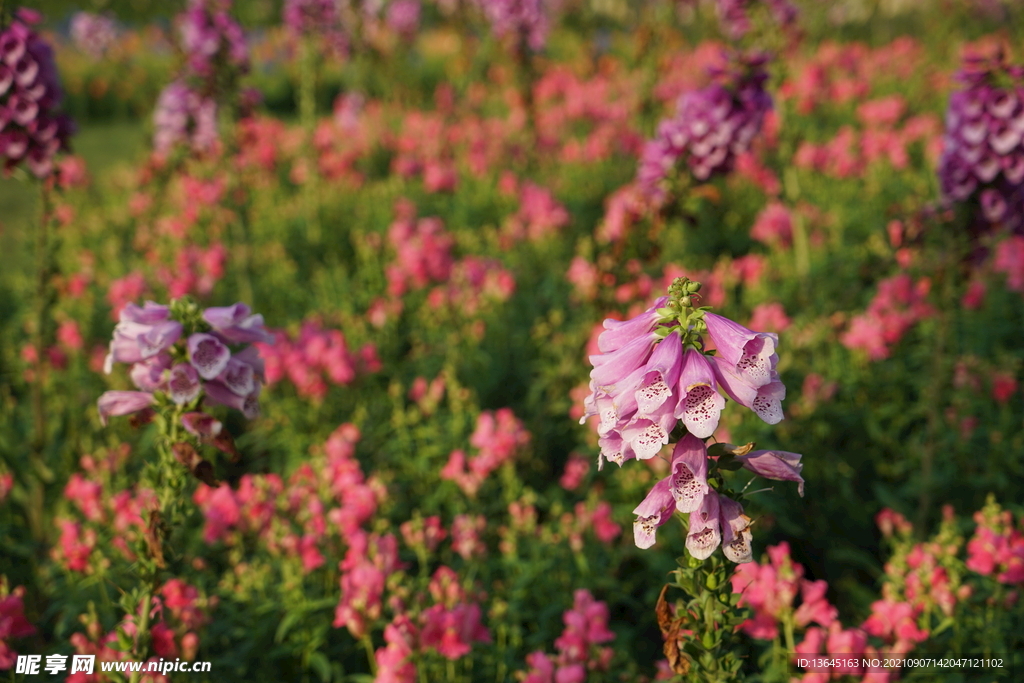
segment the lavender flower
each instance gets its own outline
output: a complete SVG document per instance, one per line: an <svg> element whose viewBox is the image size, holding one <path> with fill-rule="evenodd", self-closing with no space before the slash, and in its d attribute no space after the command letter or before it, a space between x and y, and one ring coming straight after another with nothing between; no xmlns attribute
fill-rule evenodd
<svg viewBox="0 0 1024 683"><path fill-rule="evenodd" d="M117 30L114 20L106 16L84 12L78 12L73 15L70 24L70 36L78 49L94 58L100 58L114 42L117 38Z"/></svg>
<svg viewBox="0 0 1024 683"><path fill-rule="evenodd" d="M1024 225L1024 67L1006 65L1001 54L992 59L968 57L957 77L964 87L951 95L946 117L946 134L938 171L942 192L949 201L969 203L977 206L978 220L986 227L1004 226L1009 229L1017 229Z"/></svg>
<svg viewBox="0 0 1024 683"><path fill-rule="evenodd" d="M646 144L642 152L638 172L638 183L642 192L659 204L667 198L664 182L679 160L684 157L693 176L700 181L731 170L737 156L748 150L772 104L771 98L763 87L767 79L764 56L737 59L732 70L719 70L712 74L718 81L700 90L684 93L679 100L675 116L660 123L655 137Z"/></svg>
<svg viewBox="0 0 1024 683"><path fill-rule="evenodd" d="M74 127L71 120L57 111L63 97L52 49L29 26L39 20L37 13L19 10L17 18L0 35L0 157L4 158L5 168L10 169L22 162L36 178L44 178L54 170L53 157L58 151L66 149Z"/></svg>
<svg viewBox="0 0 1024 683"><path fill-rule="evenodd" d="M549 24L544 0L475 0L490 23L494 34L501 39L511 35L518 41L525 42L533 51L539 51L544 48L549 30Z"/></svg>
<svg viewBox="0 0 1024 683"><path fill-rule="evenodd" d="M173 302L170 307L147 301L143 307L130 303L122 310L105 364L105 370L109 375L115 362L131 363L130 377L139 391L108 391L101 396L98 405L103 423L110 416L125 415L156 405L172 404L191 409L181 415L182 424L189 433L206 438L216 437L222 425L197 409L203 400L237 409L251 419L259 415L259 397L264 377L264 367L255 347L231 348L253 341L273 343L273 337L264 329L262 316L252 314L245 304L211 308L201 312L194 304Z"/></svg>

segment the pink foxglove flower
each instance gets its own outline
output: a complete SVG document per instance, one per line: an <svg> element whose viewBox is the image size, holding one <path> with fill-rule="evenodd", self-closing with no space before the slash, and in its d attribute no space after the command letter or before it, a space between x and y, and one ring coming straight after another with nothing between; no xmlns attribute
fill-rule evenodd
<svg viewBox="0 0 1024 683"><path fill-rule="evenodd" d="M800 496L804 496L804 481L800 473L803 466L800 462L802 456L799 454L773 450L761 450L738 456L736 460L742 463L743 467L764 478L783 481L794 481L799 483L798 490Z"/></svg>

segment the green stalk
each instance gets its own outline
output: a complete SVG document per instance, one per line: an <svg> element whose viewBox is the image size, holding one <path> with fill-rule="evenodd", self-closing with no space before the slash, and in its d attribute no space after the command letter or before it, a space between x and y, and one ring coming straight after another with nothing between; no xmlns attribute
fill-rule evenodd
<svg viewBox="0 0 1024 683"><path fill-rule="evenodd" d="M299 113L301 122L306 134L306 152L307 176L303 185L303 206L307 229L307 238L310 244L318 244L321 239L321 231L318 214L317 197L317 180L318 176L316 155L313 143L313 137L316 119L316 53L309 37L305 37L300 43Z"/></svg>

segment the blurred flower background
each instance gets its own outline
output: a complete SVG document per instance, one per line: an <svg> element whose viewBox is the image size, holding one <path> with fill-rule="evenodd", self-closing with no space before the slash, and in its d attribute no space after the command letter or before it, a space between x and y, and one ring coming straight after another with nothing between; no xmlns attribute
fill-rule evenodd
<svg viewBox="0 0 1024 683"><path fill-rule="evenodd" d="M104 659L210 660L213 672L140 676L146 680L421 681L954 680L933 669L798 668L791 655L997 657L1023 671L1024 458L1024 7L1010 0L41 0L0 4L0 644L0 670L15 670L18 655L95 654ZM656 315L671 287L686 309L715 308L660 336L708 367L702 372L619 346ZM704 585L740 616L694 635L683 579L661 590L694 551L729 579ZM725 537L722 553L687 540L701 513ZM718 679L700 667L710 641L730 643ZM963 681L1014 680L1008 667L957 672ZM726 469L743 504L712 492ZM54 672L75 683L128 678Z"/></svg>

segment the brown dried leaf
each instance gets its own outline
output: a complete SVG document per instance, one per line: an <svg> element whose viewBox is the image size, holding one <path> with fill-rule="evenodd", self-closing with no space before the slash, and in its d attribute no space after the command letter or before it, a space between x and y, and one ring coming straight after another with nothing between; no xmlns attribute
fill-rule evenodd
<svg viewBox="0 0 1024 683"><path fill-rule="evenodd" d="M157 510L151 510L148 524L144 537L151 557L159 568L164 568L166 564L163 556L161 539L163 528L161 513Z"/></svg>
<svg viewBox="0 0 1024 683"><path fill-rule="evenodd" d="M670 585L666 584L663 588L659 596L655 609L657 621L663 637L667 637L672 628L672 624L674 617L671 607L665 599L665 596Z"/></svg>
<svg viewBox="0 0 1024 683"><path fill-rule="evenodd" d="M681 620L678 620L668 634L663 650L670 667L674 673L681 675L685 675L689 673L691 666L691 660L681 649L679 644L680 638L680 630Z"/></svg>
<svg viewBox="0 0 1024 683"><path fill-rule="evenodd" d="M241 455L236 448L233 437L226 429L222 429L220 433L215 437L210 442L214 447L228 455L231 462L236 463L241 460Z"/></svg>

